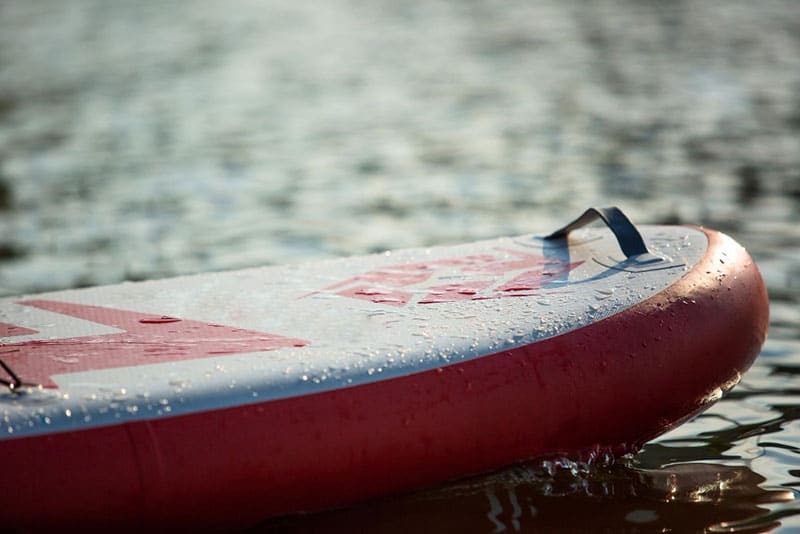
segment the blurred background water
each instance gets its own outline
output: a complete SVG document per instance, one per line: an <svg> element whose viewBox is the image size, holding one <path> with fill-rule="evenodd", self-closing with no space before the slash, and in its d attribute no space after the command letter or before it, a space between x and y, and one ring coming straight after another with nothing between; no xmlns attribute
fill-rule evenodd
<svg viewBox="0 0 800 534"><path fill-rule="evenodd" d="M747 247L762 269L771 295L771 336L759 360L740 386L709 412L647 446L638 456L574 477L567 466L552 477L533 464L345 510L266 523L258 531L579 531L595 529L617 532L792 530L800 527L800 234L795 224L800 212L800 6L793 0L706 2L423 0L415 3L384 0L134 2L5 0L0 3L0 296L448 243L555 229L591 205L619 204L637 223L699 223L727 232Z"/></svg>

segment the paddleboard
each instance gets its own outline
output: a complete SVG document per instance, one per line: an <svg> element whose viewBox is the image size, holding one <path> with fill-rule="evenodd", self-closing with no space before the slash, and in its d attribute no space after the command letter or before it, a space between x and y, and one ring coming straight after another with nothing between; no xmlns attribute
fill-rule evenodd
<svg viewBox="0 0 800 534"><path fill-rule="evenodd" d="M593 210L551 236L525 235L461 245L393 251L381 254L24 296L0 300L0 452L9 478L0 495L6 528L199 526L226 529L250 525L269 516L340 506L379 495L412 489L545 455L562 454L583 459L628 452L707 407L738 382L759 351L767 332L768 306L763 280L748 253L729 237L709 229L681 226L633 226L618 209ZM585 226L598 217L608 224Z"/></svg>

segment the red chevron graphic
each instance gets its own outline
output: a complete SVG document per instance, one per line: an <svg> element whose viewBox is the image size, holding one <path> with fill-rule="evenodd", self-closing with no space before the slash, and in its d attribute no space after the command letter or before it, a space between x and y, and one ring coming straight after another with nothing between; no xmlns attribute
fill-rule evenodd
<svg viewBox="0 0 800 534"><path fill-rule="evenodd" d="M110 308L44 300L31 300L18 303L125 330L120 333L0 344L0 358L26 383L40 384L49 388L58 388L52 377L60 374L203 358L219 355L275 350L281 348L306 346L308 341L226 326ZM27 335L37 331L3 323L0 327L0 335L10 336Z"/></svg>

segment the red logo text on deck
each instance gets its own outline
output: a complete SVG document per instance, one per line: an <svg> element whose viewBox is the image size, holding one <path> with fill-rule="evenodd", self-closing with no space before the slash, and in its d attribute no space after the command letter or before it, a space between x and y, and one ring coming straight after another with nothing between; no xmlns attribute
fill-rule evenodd
<svg viewBox="0 0 800 534"><path fill-rule="evenodd" d="M564 259L549 257L518 250L497 248L502 254L485 254L425 262L393 265L366 272L326 287L322 292L332 292L340 296L393 306L402 307L414 302L418 304L436 304L467 300L483 300L536 295L544 288L567 275L584 261L570 262ZM462 279L445 280L444 274L461 275ZM422 294L416 301L415 294Z"/></svg>

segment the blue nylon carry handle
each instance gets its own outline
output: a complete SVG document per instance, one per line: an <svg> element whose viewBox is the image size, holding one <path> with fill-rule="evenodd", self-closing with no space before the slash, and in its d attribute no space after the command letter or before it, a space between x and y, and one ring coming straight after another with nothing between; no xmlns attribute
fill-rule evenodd
<svg viewBox="0 0 800 534"><path fill-rule="evenodd" d="M545 237L545 239L566 238L571 231L591 223L599 218L609 227L615 236L622 251L628 259L645 254L651 254L638 230L623 212L618 207L608 207L606 208L589 208L579 217L562 228Z"/></svg>

